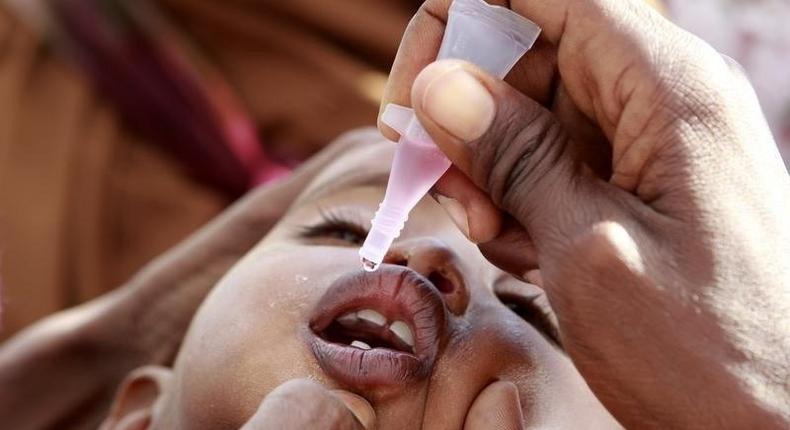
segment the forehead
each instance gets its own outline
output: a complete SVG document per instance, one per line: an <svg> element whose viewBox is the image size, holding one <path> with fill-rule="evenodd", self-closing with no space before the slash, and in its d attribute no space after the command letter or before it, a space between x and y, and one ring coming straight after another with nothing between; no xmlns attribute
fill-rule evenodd
<svg viewBox="0 0 790 430"><path fill-rule="evenodd" d="M371 138L369 142L365 142L348 150L328 165L324 169L303 191L297 201L297 205L302 202L316 199L333 193L337 191L363 185L376 185L385 186L389 175L390 168L396 145L375 134L376 138Z"/></svg>

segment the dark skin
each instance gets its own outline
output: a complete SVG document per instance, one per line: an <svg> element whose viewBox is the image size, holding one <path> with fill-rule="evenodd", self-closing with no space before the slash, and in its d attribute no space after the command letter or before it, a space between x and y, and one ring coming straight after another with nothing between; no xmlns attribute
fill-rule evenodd
<svg viewBox="0 0 790 430"><path fill-rule="evenodd" d="M536 22L544 30L541 39L503 83L463 61L433 62L446 24L449 0L426 0L406 31L382 102L413 106L420 122L455 165L437 186L437 192L454 201L448 210L491 261L518 276L534 276L537 267L551 303L558 315L562 337L570 356L602 402L628 428L786 428L790 423L790 347L787 288L790 283L790 229L786 220L790 207L790 182L750 85L736 64L693 36L676 27L640 2L595 0L529 0L495 1Z"/></svg>

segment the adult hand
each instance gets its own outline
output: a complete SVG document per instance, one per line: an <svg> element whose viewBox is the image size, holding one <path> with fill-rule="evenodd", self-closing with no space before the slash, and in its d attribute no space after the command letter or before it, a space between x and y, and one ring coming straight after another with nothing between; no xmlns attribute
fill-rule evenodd
<svg viewBox="0 0 790 430"><path fill-rule="evenodd" d="M350 147L368 141L373 130L346 134L302 166L288 179L253 191L187 240L151 263L119 289L85 304L53 315L21 332L0 347L0 412L4 426L20 430L49 427L94 428L106 410L106 403L123 377L132 369L148 364L168 364L174 357L195 311L209 291L234 263L258 242L279 219L302 189L324 166Z"/></svg>
<svg viewBox="0 0 790 430"><path fill-rule="evenodd" d="M375 412L370 404L363 398L355 394L342 390L331 390L313 381L302 379L296 379L284 383L267 395L252 418L243 426L241 430L270 429L304 429L327 430L356 429L361 430L375 428ZM464 422L464 430L486 430L490 429L513 430L523 429L521 405L517 388L511 381L495 381L484 388L471 405Z"/></svg>
<svg viewBox="0 0 790 430"><path fill-rule="evenodd" d="M410 24L397 55L383 103L412 104L421 123L455 165L435 188L450 213L492 262L523 278L530 278L539 264L541 282L557 314L564 347L601 401L627 428L785 428L790 421L790 222L790 182L752 90L738 67L698 39L681 30L640 2L605 0L510 0L509 7L543 27L543 37L504 83L469 64L453 60L429 64L438 51L450 0L427 0Z"/></svg>
<svg viewBox="0 0 790 430"><path fill-rule="evenodd" d="M495 381L484 388L473 402L466 416L463 430L487 430L491 429L504 430L520 430L524 428L521 403L517 386L509 381Z"/></svg>
<svg viewBox="0 0 790 430"><path fill-rule="evenodd" d="M252 418L243 426L241 430L266 430L270 429L293 430L311 429L320 430L368 430L373 428L375 421L375 414L373 408L364 398L344 390L330 390L313 381L296 378L281 385L267 395Z"/></svg>

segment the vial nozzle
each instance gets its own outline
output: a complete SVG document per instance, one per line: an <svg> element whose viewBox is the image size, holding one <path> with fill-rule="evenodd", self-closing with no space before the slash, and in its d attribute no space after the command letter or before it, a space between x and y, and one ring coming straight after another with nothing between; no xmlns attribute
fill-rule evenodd
<svg viewBox="0 0 790 430"><path fill-rule="evenodd" d="M377 263L373 261L367 259L363 257L361 260L363 267L363 269L367 272L373 272L377 270L380 265L380 264Z"/></svg>
<svg viewBox="0 0 790 430"><path fill-rule="evenodd" d="M390 247L399 236L407 220L409 213L450 165L449 161L435 145L422 143L418 140L413 140L408 137L402 137L397 147L384 199L371 222L371 228L359 252L366 270L375 270L383 261ZM416 120L412 120L413 126L421 128Z"/></svg>

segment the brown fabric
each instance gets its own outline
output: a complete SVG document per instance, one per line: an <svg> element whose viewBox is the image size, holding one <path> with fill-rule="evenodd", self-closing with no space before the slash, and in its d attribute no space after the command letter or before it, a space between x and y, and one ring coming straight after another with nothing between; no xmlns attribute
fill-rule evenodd
<svg viewBox="0 0 790 430"><path fill-rule="evenodd" d="M184 176L175 162L152 146L142 144L119 124L111 109L100 100L78 73L45 48L35 34L3 11L0 34L0 109L0 243L2 247L2 277L4 285L3 337L49 313L94 297L119 284L152 257L163 251L217 213L226 202Z"/></svg>
<svg viewBox="0 0 790 430"><path fill-rule="evenodd" d="M21 23L5 10L0 10L0 241L4 303L1 338L7 337L40 317L96 296L118 285L154 256L162 252L217 213L226 203L224 199L192 181L179 170L178 164L152 146L138 142L133 133L123 128L110 107L104 104L78 72L45 46L35 31Z"/></svg>
<svg viewBox="0 0 790 430"><path fill-rule="evenodd" d="M81 71L56 50L33 20L19 18L18 9L0 4L0 275L4 286L1 340L48 313L82 302L114 288L150 260L204 223L228 204L227 198L190 178L174 159L127 128L113 109L96 91ZM401 35L417 1L370 2L366 0L322 2L303 0L283 2L195 0L160 0L160 4L237 89L257 123L263 141L282 157L299 160L309 156L338 134L358 126L374 124L380 93Z"/></svg>
<svg viewBox="0 0 790 430"><path fill-rule="evenodd" d="M307 0L273 1L245 0L161 0L164 5L236 87L256 120L264 142L271 151L285 159L303 159L324 146L328 139L353 128L375 124L379 101L390 65L407 22L416 9L416 2L399 0L386 1L350 0L323 2Z"/></svg>

